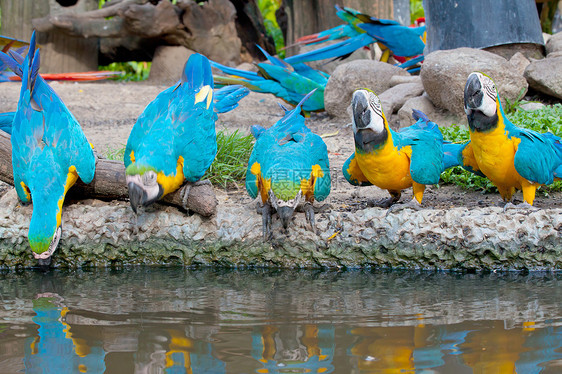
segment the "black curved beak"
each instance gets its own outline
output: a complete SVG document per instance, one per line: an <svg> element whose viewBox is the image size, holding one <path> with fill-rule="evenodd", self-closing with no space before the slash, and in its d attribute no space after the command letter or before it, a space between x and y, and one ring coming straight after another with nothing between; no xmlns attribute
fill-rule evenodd
<svg viewBox="0 0 562 374"><path fill-rule="evenodd" d="M133 210L136 215L137 212L137 208L146 203L147 195L145 191L139 186L137 184L130 182L132 183L128 183L128 187L130 203Z"/></svg>
<svg viewBox="0 0 562 374"><path fill-rule="evenodd" d="M294 208L283 206L284 207L280 207L276 210L280 218L284 229L287 229L290 221L291 221L294 212Z"/></svg>
<svg viewBox="0 0 562 374"><path fill-rule="evenodd" d="M353 114L355 125L357 129L362 129L368 126L370 122L371 118L371 112L372 111L368 110L369 106L368 100L365 94L360 92L356 92L352 98L352 106Z"/></svg>
<svg viewBox="0 0 562 374"><path fill-rule="evenodd" d="M465 86L464 93L464 103L465 109L472 109L480 107L482 105L483 95L482 86L480 80L476 74L471 74L468 78Z"/></svg>

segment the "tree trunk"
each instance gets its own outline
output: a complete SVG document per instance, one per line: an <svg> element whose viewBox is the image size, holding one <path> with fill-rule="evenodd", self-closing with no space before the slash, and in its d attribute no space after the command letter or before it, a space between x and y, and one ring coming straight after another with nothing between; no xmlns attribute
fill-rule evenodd
<svg viewBox="0 0 562 374"><path fill-rule="evenodd" d="M128 198L128 191L125 179L125 168L122 162L104 159L97 159L95 175L93 181L87 185L78 180L75 186L69 190L69 197L80 199L90 198L113 199L124 199ZM177 191L166 196L162 202L193 211L203 216L211 216L216 212L217 200L212 186L208 185L195 186L191 189L188 197L187 206L184 207L181 196L181 188ZM12 166L12 151L10 135L0 130L0 180L11 185L14 185Z"/></svg>

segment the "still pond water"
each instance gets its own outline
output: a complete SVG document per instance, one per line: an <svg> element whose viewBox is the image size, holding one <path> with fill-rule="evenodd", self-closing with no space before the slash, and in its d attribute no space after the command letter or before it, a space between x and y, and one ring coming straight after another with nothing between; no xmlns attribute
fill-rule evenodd
<svg viewBox="0 0 562 374"><path fill-rule="evenodd" d="M0 373L385 373L562 373L562 274L459 274L413 272L246 271L134 268L115 271L107 270L39 273L31 271L0 273Z"/></svg>

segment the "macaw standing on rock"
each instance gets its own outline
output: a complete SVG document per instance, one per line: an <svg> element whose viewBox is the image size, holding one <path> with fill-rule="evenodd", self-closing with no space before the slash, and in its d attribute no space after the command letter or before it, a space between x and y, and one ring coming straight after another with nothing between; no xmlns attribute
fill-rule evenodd
<svg viewBox="0 0 562 374"><path fill-rule="evenodd" d="M79 124L54 91L38 74L40 58L39 51L35 47L35 31L31 39L28 53L25 59L16 52L0 53L0 59L10 67L22 80L22 86L16 114L13 121L11 141L14 184L19 198L24 204L33 201L33 211L29 229L28 238L34 257L39 260L40 265L48 265L61 237L61 221L62 207L66 193L79 177L84 183L88 183L93 179L95 171L95 157L91 146L88 142Z"/></svg>
<svg viewBox="0 0 562 374"><path fill-rule="evenodd" d="M168 194L175 191L187 181L182 196L185 207L191 186L199 184L210 184L209 180L199 181L214 160L217 150L215 123L217 116L213 99L213 79L209 60L203 55L193 54L186 63L180 81L175 85L162 92L147 106L134 125L127 142L124 160L131 207L136 214L139 206L147 206ZM230 88L221 95L221 101L215 105L219 112L231 110L242 97L248 94L248 90L239 86Z"/></svg>
<svg viewBox="0 0 562 374"><path fill-rule="evenodd" d="M554 180L562 178L562 144L560 138L551 133L541 134L531 130L518 127L509 121L503 110L497 89L491 78L479 72L474 72L469 75L466 83L464 93L464 105L468 120L471 141L467 147L472 153L479 169L497 188L503 200L508 202L504 208L511 208L515 206L510 202L516 190L522 190L524 202L519 207L530 208L534 201L536 189L541 185L551 184Z"/></svg>
<svg viewBox="0 0 562 374"><path fill-rule="evenodd" d="M284 117L268 129L258 126L252 126L252 133L256 139L249 161L246 177L246 189L252 198L260 197L264 240L268 240L272 236L271 225L272 214L276 211L280 218L284 229L286 230L297 206L304 204L304 210L308 221L313 231L316 232L313 205L314 200L322 201L329 195L331 184L327 148L321 137L313 133L306 127L304 118L299 114L304 101L308 99L314 92L310 92L293 110L286 110Z"/></svg>
<svg viewBox="0 0 562 374"><path fill-rule="evenodd" d="M443 138L438 126L432 122L420 111L414 110L413 116L418 121L411 126L396 132L390 128L383 112L380 100L372 91L365 89L359 89L354 92L352 99L353 118L352 123L355 142L355 152L344 164L342 169L345 178L353 185L360 186L375 185L390 192L391 197L378 203L381 207L388 208L400 200L401 190L412 187L414 197L410 203L402 206L405 208L420 209L425 186L429 184L437 184L444 169ZM397 208L392 206L389 212Z"/></svg>

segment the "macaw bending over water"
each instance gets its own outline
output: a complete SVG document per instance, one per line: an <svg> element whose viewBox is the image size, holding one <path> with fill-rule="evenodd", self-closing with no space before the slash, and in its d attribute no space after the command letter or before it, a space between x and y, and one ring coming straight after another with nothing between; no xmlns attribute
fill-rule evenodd
<svg viewBox="0 0 562 374"><path fill-rule="evenodd" d="M300 38L297 42L304 44L312 44L328 40L338 39L345 36L350 38L339 43L291 57L286 58L285 61L291 64L322 59L335 58L350 54L360 48L376 42L380 45L384 53L380 61L387 62L391 54L409 58L423 54L425 43L425 26L415 27L406 27L395 21L372 17L347 7L342 8L336 5L337 15L348 23L316 34ZM422 61L423 57L417 60Z"/></svg>
<svg viewBox="0 0 562 374"><path fill-rule="evenodd" d="M464 106L468 119L471 143L467 148L472 152L479 170L490 179L497 188L504 201L507 201L506 208L514 206L509 202L516 190L522 190L524 201L521 207L531 207L535 197L536 188L542 185L550 184L556 179L562 178L562 147L561 138L551 133L538 133L534 131L518 127L508 120L503 110L497 89L493 81L487 76L478 72L473 72L468 77L464 92Z"/></svg>
<svg viewBox="0 0 562 374"><path fill-rule="evenodd" d="M29 242L34 256L41 265L48 265L61 237L61 221L62 207L66 193L79 177L84 183L88 183L93 179L95 170L95 159L93 151L77 121L54 91L38 74L40 57L39 50L35 50L35 31L30 42L29 52L25 59L16 52L8 51L9 55L0 52L0 59L22 78L22 87L12 128L12 158L14 177L14 184L19 198L24 204L33 201L33 211L28 236Z"/></svg>
<svg viewBox="0 0 562 374"><path fill-rule="evenodd" d="M199 54L193 54L187 61L180 81L175 85L160 93L145 109L135 124L128 139L124 160L131 207L136 213L139 206L147 206L166 195L176 190L187 180L188 184L182 196L186 203L190 187L196 183L210 183L200 180L215 158L217 150L215 123L217 117L213 100L213 80L209 59ZM227 90L226 96L221 95L221 101L215 105L220 113L233 109L240 98L246 95L249 91L238 86Z"/></svg>
<svg viewBox="0 0 562 374"><path fill-rule="evenodd" d="M271 222L272 214L276 211L280 218L285 231L298 205L303 204L307 220L310 224L313 231L316 231L312 204L315 200L322 201L329 195L331 184L327 148L321 137L313 133L306 127L304 118L299 114L304 101L314 93L310 92L293 110L286 110L284 117L268 129L258 126L252 126L252 133L256 139L249 161L246 177L246 189L252 198L260 197L260 202L263 206L262 211L263 234L265 241L271 237Z"/></svg>
<svg viewBox="0 0 562 374"><path fill-rule="evenodd" d="M401 190L412 187L414 197L410 203L404 206L415 209L419 209L422 201L425 185L438 183L444 167L443 156L443 137L437 125L431 121L420 111L414 111L415 124L398 132L393 131L389 126L385 116L379 99L371 90L359 89L354 92L352 99L353 121L352 121L355 143L355 151L343 165L343 175L351 184L360 186L375 185L390 192L391 197L381 202L381 207L389 207L400 200Z"/></svg>

